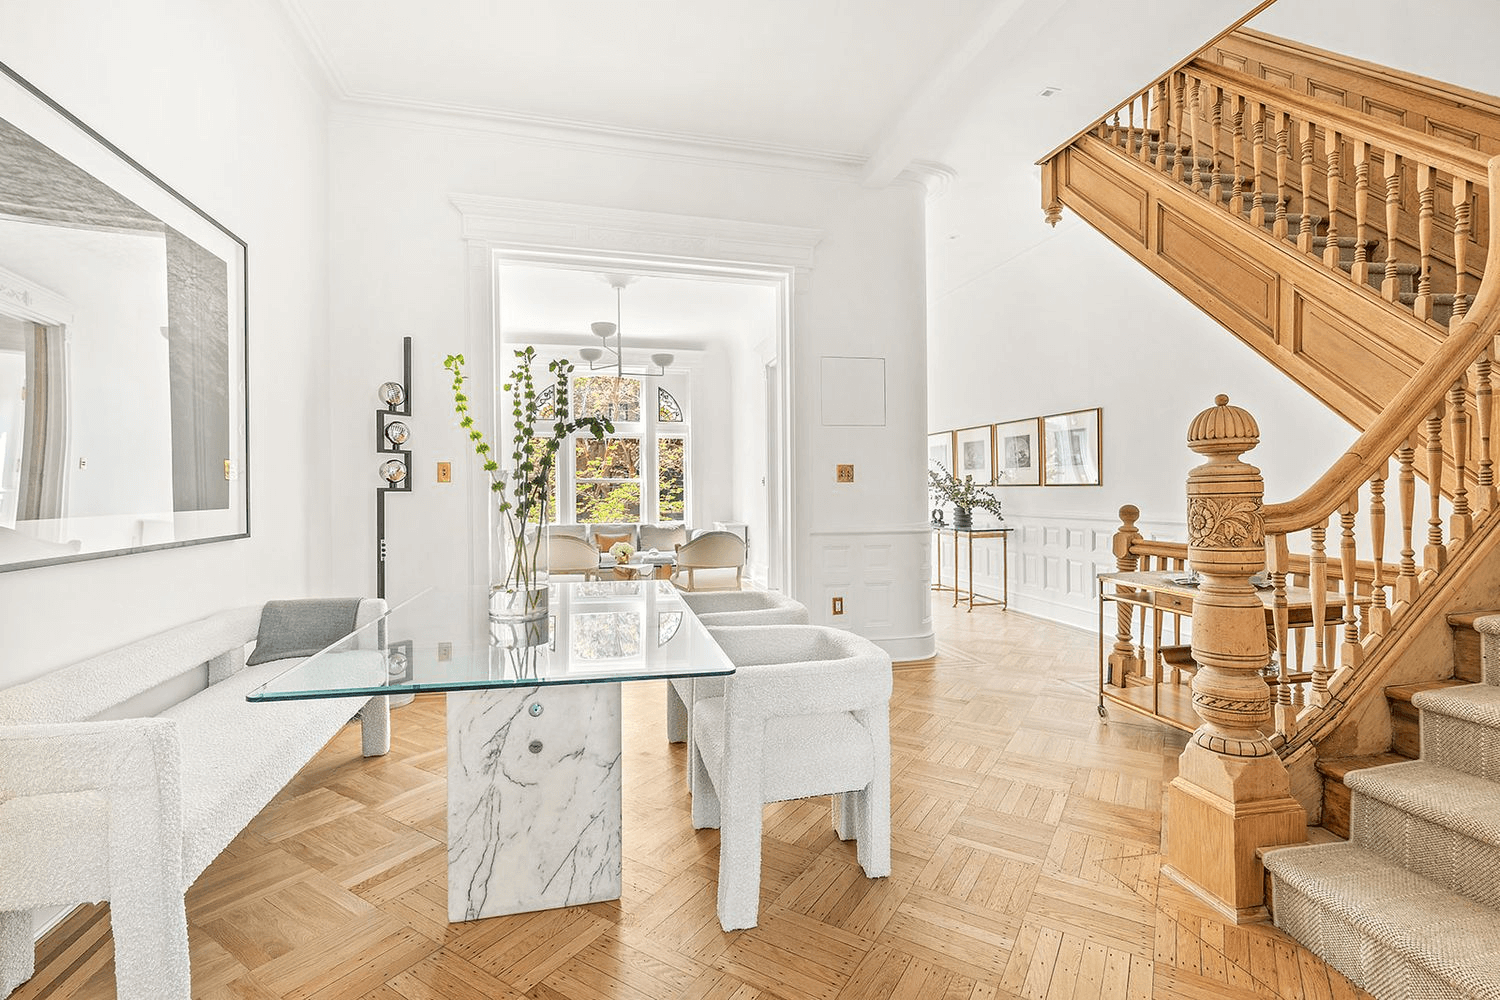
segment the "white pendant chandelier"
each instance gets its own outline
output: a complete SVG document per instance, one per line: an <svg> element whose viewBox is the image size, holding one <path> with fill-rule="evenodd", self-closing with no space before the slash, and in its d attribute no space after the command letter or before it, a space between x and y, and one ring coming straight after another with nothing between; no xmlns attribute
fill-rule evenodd
<svg viewBox="0 0 1500 1000"><path fill-rule="evenodd" d="M623 289L638 279L634 276L614 273L604 275L604 279L616 290L617 317L615 322L602 321L591 323L591 332L601 340L601 346L581 348L579 353L591 371L613 367L617 378L627 375L664 375L666 368L674 361L674 355L666 352L653 353L650 357L657 370L627 370L623 363L623 351L621 338ZM614 346L610 347L610 338L614 338Z"/></svg>

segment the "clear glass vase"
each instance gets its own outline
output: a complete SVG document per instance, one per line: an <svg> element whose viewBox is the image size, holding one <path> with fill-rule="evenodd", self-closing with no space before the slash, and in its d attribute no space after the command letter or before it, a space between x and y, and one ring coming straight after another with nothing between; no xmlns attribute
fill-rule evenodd
<svg viewBox="0 0 1500 1000"><path fill-rule="evenodd" d="M503 623L523 623L547 619L549 612L549 590L545 556L539 553L534 560L529 552L526 558L517 560L511 550L514 543L506 529L503 516L494 532L491 556L492 582L489 600L489 615L492 621ZM529 527L523 542L529 548L535 539L541 539L540 544L545 545L545 524Z"/></svg>

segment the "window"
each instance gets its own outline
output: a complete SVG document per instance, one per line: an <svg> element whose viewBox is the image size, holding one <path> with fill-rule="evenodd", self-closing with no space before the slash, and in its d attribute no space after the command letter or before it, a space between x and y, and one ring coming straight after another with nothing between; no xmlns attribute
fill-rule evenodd
<svg viewBox="0 0 1500 1000"><path fill-rule="evenodd" d="M687 380L683 374L660 376L579 375L571 381L570 417L589 416L612 420L616 432L602 441L585 433L573 435L563 443L549 477L549 520L555 523L656 522L689 520L689 463L691 451L688 415L680 400L686 398ZM538 419L550 422L556 419L555 387L549 386L538 391ZM654 395L656 407L645 405Z"/></svg>
<svg viewBox="0 0 1500 1000"><path fill-rule="evenodd" d="M637 437L608 437L600 441L588 436L577 436L575 440L575 519L578 523L631 522L641 520L642 479L641 474L641 439Z"/></svg>

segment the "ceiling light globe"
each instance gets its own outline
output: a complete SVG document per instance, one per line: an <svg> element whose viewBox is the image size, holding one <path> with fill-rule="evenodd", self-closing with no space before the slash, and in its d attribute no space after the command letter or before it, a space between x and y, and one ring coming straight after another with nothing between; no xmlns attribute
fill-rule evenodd
<svg viewBox="0 0 1500 1000"><path fill-rule="evenodd" d="M608 321L600 321L591 324L591 332L602 339L606 339L615 335L617 328L616 324Z"/></svg>
<svg viewBox="0 0 1500 1000"><path fill-rule="evenodd" d="M603 352L600 348L594 347L586 347L580 349L579 354L586 362L592 363L602 358Z"/></svg>
<svg viewBox="0 0 1500 1000"><path fill-rule="evenodd" d="M664 369L673 363L674 355L670 353L663 352L651 355L651 359L652 363L659 367Z"/></svg>

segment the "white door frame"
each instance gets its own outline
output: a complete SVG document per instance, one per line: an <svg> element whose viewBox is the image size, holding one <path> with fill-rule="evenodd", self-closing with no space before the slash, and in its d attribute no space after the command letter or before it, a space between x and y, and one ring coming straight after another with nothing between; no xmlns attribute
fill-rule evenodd
<svg viewBox="0 0 1500 1000"><path fill-rule="evenodd" d="M780 412L776 414L775 469L779 501L768 514L768 544L775 546L771 563L780 562L783 588L794 597L798 592L796 546L799 535L794 503L795 465L791 434L798 421L794 390L795 294L811 274L819 230L729 220L455 193L449 198L460 213L467 250L467 316L464 351L470 372L490 373L490 386L499 385L497 274L501 263L521 263L578 269L767 284L778 291L776 350ZM494 512L487 483L478 480L468 496L471 544L469 578L473 586L489 586ZM496 418L493 391L470 393L471 411L481 426L493 432ZM779 509L781 524L772 520Z"/></svg>

